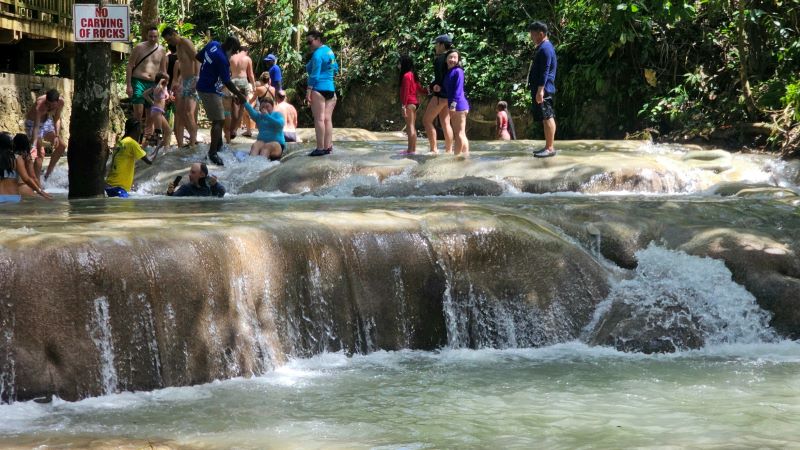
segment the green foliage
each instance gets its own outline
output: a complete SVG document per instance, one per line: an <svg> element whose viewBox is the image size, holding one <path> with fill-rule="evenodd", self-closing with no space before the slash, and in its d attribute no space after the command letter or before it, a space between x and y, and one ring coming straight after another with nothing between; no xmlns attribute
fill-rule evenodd
<svg viewBox="0 0 800 450"><path fill-rule="evenodd" d="M700 131L738 122L767 120L788 107L798 112L800 93L800 0L681 0L677 1L659 0L436 0L330 0L304 3L302 26L292 27L292 0L161 0L160 7L163 22L190 28L180 31L201 43L211 37L225 37L234 27L256 35L250 52L256 62L269 52L277 53L288 79L303 85L305 49L295 51L290 40L292 34L314 28L324 32L343 69L336 84L345 92L373 84L396 83L398 55L406 53L413 57L423 84L432 78L433 37L448 32L463 56L467 80L466 90L472 101L492 102L502 98L518 109L530 105L530 94L524 84L533 49L526 26L533 19L547 22L559 59L556 97L560 137L616 137L629 130L655 126L663 132L688 129ZM133 0L134 9L142 1Z"/></svg>

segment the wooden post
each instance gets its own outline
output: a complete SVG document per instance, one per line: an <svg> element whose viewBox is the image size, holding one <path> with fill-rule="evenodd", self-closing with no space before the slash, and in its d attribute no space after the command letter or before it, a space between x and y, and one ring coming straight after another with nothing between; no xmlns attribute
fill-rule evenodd
<svg viewBox="0 0 800 450"><path fill-rule="evenodd" d="M68 162L69 198L87 198L104 196L104 181L106 164L109 152L108 143L108 131L110 120L110 101L113 63L110 43L76 43L74 95L70 120L70 135L67 158Z"/></svg>

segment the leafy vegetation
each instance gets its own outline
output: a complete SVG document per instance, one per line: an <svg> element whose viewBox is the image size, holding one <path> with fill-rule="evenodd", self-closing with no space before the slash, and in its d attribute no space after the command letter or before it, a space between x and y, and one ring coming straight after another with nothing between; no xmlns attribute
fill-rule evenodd
<svg viewBox="0 0 800 450"><path fill-rule="evenodd" d="M326 32L329 44L336 50L343 71L338 84L346 95L351 87L395 82L398 55L406 52L416 60L422 80L431 79L432 38L449 32L464 57L468 94L473 101L490 103L503 97L520 110L530 104L530 97L524 83L533 49L525 25L536 18L549 24L559 57L557 105L560 137L619 137L642 128L669 137L728 138L740 142L781 147L790 152L797 148L800 132L796 132L800 108L800 0L709 0L679 1L657 0L614 1L568 0L450 0L446 1L400 0L319 0L298 11L301 2L290 0L161 0L161 16L166 23L194 23L197 41L232 30L248 30L253 35L253 59L277 51L290 79L302 82L304 52L291 37L312 27Z"/></svg>

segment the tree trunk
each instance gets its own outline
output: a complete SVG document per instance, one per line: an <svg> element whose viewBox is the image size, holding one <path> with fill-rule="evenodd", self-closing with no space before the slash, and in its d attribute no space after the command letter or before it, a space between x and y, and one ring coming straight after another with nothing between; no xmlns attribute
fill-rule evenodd
<svg viewBox="0 0 800 450"><path fill-rule="evenodd" d="M158 7L158 0L142 0L142 16L141 25L142 39L146 41L147 35L147 30L151 27L158 26L159 22Z"/></svg>
<svg viewBox="0 0 800 450"><path fill-rule="evenodd" d="M300 29L301 15L301 7L300 0L292 0L292 20L293 30L291 40L292 38L292 45L295 51L300 51L301 43L301 33Z"/></svg>
<svg viewBox="0 0 800 450"><path fill-rule="evenodd" d="M736 46L739 57L739 74L742 94L749 117L757 116L758 108L754 100L749 82L748 39L745 18L745 0L731 0L731 9L736 11L737 16L736 20L738 35Z"/></svg>
<svg viewBox="0 0 800 450"><path fill-rule="evenodd" d="M112 56L110 43L75 43L76 52L75 61L76 71L74 83L75 89L70 120L70 137L67 157L68 163L69 199L104 196L104 184L105 169L108 153L108 143L107 139L110 120L110 104L112 73Z"/></svg>

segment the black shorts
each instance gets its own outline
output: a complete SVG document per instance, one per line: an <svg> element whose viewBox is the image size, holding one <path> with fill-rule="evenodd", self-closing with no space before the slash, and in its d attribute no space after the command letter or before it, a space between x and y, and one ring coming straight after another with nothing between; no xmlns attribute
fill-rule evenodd
<svg viewBox="0 0 800 450"><path fill-rule="evenodd" d="M334 98L335 96L335 91L328 91L318 90L320 91L316 91L321 94L325 100L330 100Z"/></svg>
<svg viewBox="0 0 800 450"><path fill-rule="evenodd" d="M553 94L545 94L543 101L540 105L535 102L535 93L533 96L533 103L531 109L532 114L535 121L541 121L555 117L555 113L553 103Z"/></svg>

